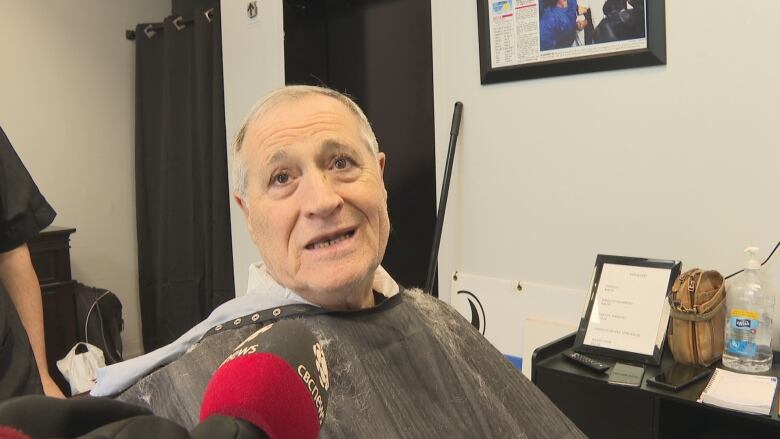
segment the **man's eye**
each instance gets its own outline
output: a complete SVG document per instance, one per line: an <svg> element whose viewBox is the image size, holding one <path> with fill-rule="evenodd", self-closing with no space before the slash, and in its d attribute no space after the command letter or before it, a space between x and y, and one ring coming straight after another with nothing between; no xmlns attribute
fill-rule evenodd
<svg viewBox="0 0 780 439"><path fill-rule="evenodd" d="M290 175L286 173L280 173L275 175L272 179L273 184L278 185L283 185L289 182L290 178Z"/></svg>
<svg viewBox="0 0 780 439"><path fill-rule="evenodd" d="M350 164L350 162L348 158L344 157L338 157L334 162L334 168L337 169L342 170L347 168Z"/></svg>

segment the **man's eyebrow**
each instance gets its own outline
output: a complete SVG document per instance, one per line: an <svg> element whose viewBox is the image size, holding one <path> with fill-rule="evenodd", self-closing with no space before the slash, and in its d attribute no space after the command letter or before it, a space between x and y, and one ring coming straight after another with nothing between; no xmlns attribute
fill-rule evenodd
<svg viewBox="0 0 780 439"><path fill-rule="evenodd" d="M327 139L322 142L322 151L328 153L336 151L353 151L354 148L338 140L334 139Z"/></svg>
<svg viewBox="0 0 780 439"><path fill-rule="evenodd" d="M283 149L280 149L270 156L265 162L265 166L268 167L272 166L280 162L287 160L288 156L287 151Z"/></svg>
<svg viewBox="0 0 780 439"><path fill-rule="evenodd" d="M350 145L336 139L325 139L322 143L321 152L328 154L328 153L341 152L350 152L354 151L354 147L350 146ZM271 155L264 163L265 168L272 167L278 163L286 161L289 157L286 149L280 149Z"/></svg>

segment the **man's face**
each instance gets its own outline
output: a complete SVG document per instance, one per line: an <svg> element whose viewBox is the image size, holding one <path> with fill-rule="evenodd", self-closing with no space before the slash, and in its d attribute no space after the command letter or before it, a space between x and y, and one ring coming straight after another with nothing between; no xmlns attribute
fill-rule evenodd
<svg viewBox="0 0 780 439"><path fill-rule="evenodd" d="M328 308L352 308L369 293L373 275L385 252L389 230L385 188L383 182L384 154L373 155L361 133L358 119L341 102L323 95L313 94L277 105L248 127L240 153L247 170L247 192L245 200L236 197L246 216L250 234L273 279L310 301Z"/></svg>

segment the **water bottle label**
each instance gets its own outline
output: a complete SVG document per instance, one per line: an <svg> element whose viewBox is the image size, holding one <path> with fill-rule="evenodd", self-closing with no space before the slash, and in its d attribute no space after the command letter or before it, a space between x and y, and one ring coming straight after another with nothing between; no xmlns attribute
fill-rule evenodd
<svg viewBox="0 0 780 439"><path fill-rule="evenodd" d="M760 318L760 313L758 312L740 309L733 309L730 313L730 317L735 318L744 318L756 320Z"/></svg>
<svg viewBox="0 0 780 439"><path fill-rule="evenodd" d="M757 352L756 345L755 343L745 340L729 339L727 343L726 350L729 353L733 355L751 357L755 357Z"/></svg>
<svg viewBox="0 0 780 439"><path fill-rule="evenodd" d="M731 329L743 331L749 331L754 335L759 326L759 320L755 319L736 317L731 317L730 320L729 325Z"/></svg>

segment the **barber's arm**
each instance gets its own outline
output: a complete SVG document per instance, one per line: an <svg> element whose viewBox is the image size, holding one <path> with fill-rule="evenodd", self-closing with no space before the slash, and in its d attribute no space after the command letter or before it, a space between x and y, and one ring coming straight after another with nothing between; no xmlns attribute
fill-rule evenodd
<svg viewBox="0 0 780 439"><path fill-rule="evenodd" d="M15 307L28 336L39 372L45 395L63 398L65 397L51 377L47 368L44 334L42 300L40 286L30 258L30 254L26 243L0 254L0 279Z"/></svg>

